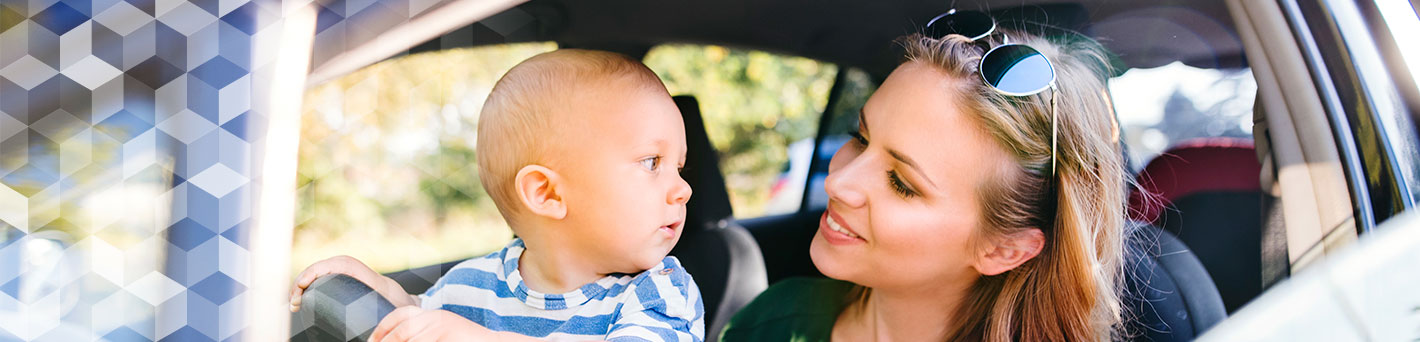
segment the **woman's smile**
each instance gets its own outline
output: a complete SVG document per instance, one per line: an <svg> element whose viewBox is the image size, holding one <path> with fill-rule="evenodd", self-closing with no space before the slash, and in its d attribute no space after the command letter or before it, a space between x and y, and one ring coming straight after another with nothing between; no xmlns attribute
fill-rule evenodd
<svg viewBox="0 0 1420 342"><path fill-rule="evenodd" d="M825 211L821 218L820 227L820 233L828 243L835 245L847 245L867 242L861 237L849 226L843 223L836 213L830 209Z"/></svg>

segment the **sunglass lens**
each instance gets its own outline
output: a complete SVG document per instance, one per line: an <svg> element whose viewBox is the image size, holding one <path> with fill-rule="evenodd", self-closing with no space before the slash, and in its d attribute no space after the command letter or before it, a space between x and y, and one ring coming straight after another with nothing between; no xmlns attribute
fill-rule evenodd
<svg viewBox="0 0 1420 342"><path fill-rule="evenodd" d="M1056 75L1048 59L1035 49L1025 45L1012 44L997 47L986 54L981 62L981 75L988 84L1007 94L1022 96L1035 94L1049 87Z"/></svg>
<svg viewBox="0 0 1420 342"><path fill-rule="evenodd" d="M933 38L940 38L950 34L960 34L972 40L977 40L991 33L995 26L992 18L987 13L971 11L956 11L942 14L929 21L925 28L926 34Z"/></svg>

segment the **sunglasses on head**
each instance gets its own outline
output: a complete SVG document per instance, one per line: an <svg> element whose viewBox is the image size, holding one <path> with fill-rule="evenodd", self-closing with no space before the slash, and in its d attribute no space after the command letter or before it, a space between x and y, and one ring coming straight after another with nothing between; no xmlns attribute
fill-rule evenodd
<svg viewBox="0 0 1420 342"><path fill-rule="evenodd" d="M1010 43L1009 37L1004 37L1003 44L991 48L980 58L978 70L983 82L998 93L1013 96L1028 96L1038 94L1047 89L1053 89L1056 76L1054 68L1050 60L1037 50L1027 45ZM973 11L958 11L953 9L931 19L924 27L924 34L932 38L939 39L951 34L961 35L974 43L996 32L997 22L986 13ZM1055 175L1057 131L1055 101L1055 91L1051 92L1051 177Z"/></svg>

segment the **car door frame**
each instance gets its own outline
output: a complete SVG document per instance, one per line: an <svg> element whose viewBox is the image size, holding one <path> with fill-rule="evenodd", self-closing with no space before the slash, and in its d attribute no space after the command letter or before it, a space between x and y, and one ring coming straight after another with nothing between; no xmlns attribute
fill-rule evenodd
<svg viewBox="0 0 1420 342"><path fill-rule="evenodd" d="M1306 45L1309 70L1318 82L1317 87L1327 98L1327 111L1338 139L1349 139L1340 145L1353 148L1343 149L1347 162L1360 233L1369 232L1380 222L1414 206L1417 168L1416 161L1415 126L1408 112L1416 108L1413 82L1398 83L1392 74L1401 75L1408 74L1398 52L1393 34L1385 23L1376 1L1292 0L1283 2L1300 42Z"/></svg>

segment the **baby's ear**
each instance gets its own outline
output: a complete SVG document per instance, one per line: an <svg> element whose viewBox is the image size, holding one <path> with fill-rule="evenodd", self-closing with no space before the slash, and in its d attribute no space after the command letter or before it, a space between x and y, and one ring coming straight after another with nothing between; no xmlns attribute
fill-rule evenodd
<svg viewBox="0 0 1420 342"><path fill-rule="evenodd" d="M1045 241L1044 233L1038 229L1026 229L1021 231L1009 234L985 249L977 258L974 266L982 275L997 275L1013 269L1035 257L1042 251Z"/></svg>
<svg viewBox="0 0 1420 342"><path fill-rule="evenodd" d="M557 220L563 219L567 213L567 207L560 194L562 179L555 171L540 165L528 165L519 170L515 178L515 186L519 201L534 214Z"/></svg>

